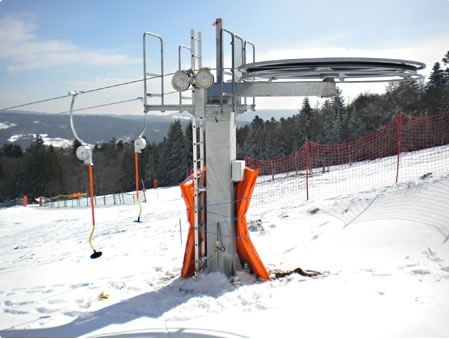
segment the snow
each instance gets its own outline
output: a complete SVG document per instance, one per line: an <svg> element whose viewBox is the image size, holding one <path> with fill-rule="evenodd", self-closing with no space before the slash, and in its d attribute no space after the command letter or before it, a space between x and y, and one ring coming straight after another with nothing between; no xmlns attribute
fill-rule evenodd
<svg viewBox="0 0 449 339"><path fill-rule="evenodd" d="M16 126L16 124L15 123L5 122L0 122L0 129L5 129Z"/></svg>
<svg viewBox="0 0 449 339"><path fill-rule="evenodd" d="M71 140L66 139L58 137L53 137L55 138L48 137L48 134L40 134L43 140L44 144L48 146L52 145L54 147L67 148L72 147L73 141ZM8 142L14 143L21 139L29 139L33 140L38 136L35 134L15 134L17 135L12 135L8 140Z"/></svg>
<svg viewBox="0 0 449 339"><path fill-rule="evenodd" d="M343 195L305 201L293 191L284 190L282 204L269 203L259 194L252 202L248 217L251 237L260 256L269 270L291 270L298 267L320 271L322 275L310 279L296 274L267 282L258 282L245 272L238 272L239 284L233 283L221 273L202 274L196 279L179 279L187 232L185 207L178 187L147 190L148 203L143 204L142 223L133 223L139 211L136 206L97 207L96 212L97 227L94 245L104 255L95 261L89 258L91 252L87 240L90 228L90 210L86 208L14 207L0 210L0 337L233 337L330 336L449 337L449 225L439 219L449 220L449 212L445 204L449 190L449 176L441 170L425 180L417 176L400 184L386 186L374 181L370 191L347 192ZM327 184L344 192L348 182L336 180L322 181L319 188L325 193ZM436 223L417 217L424 209L439 216ZM405 162L411 168L420 162L421 156ZM102 292L110 297L102 301L98 297Z"/></svg>

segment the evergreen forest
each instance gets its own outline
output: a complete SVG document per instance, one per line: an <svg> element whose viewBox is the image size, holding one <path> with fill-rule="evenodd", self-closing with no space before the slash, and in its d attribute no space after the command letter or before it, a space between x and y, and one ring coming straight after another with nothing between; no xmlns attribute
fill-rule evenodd
<svg viewBox="0 0 449 339"><path fill-rule="evenodd" d="M286 156L302 146L305 141L310 140L319 143L343 143L360 137L385 125L399 112L414 116L428 116L449 112L449 50L440 61L434 64L427 82L412 80L392 83L388 85L384 94L361 94L350 103L346 103L341 92L316 107L311 107L308 97L298 104L298 113L290 117L265 121L256 116L253 121L237 130L237 156L240 160L249 155L259 159L272 159ZM76 192L88 192L86 167L76 158L75 151L79 144L75 141L71 148L58 148L44 145L42 138L38 135L28 149L24 150L18 145L13 143L4 144L0 150L0 202L4 203L28 195L31 200L40 196L49 197ZM167 135L161 143L149 143L140 156L140 172L145 188L152 188L156 178L158 186L167 186L179 184L189 175L192 165L192 142L191 125L184 129L179 121L174 121L171 126ZM95 144L93 156L94 161L95 189L97 195L132 191L134 187L133 144L112 138L108 143Z"/></svg>

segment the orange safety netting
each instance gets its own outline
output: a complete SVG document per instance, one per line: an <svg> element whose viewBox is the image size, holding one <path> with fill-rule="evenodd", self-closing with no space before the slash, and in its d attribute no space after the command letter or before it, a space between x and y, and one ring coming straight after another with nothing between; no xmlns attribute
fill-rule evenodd
<svg viewBox="0 0 449 339"><path fill-rule="evenodd" d="M365 191L377 186L390 185L417 178L428 173L446 173L449 165L449 148L444 146L449 144L449 113L425 117L411 117L399 112L392 121L383 127L355 140L340 144L320 144L309 140L295 152L287 156L271 160L257 159L250 156L245 157L246 166L260 170L256 192L258 203L264 204L268 202L277 201L288 192L295 191L297 196L307 200L333 197L341 194L341 185L330 185L334 183L346 183L345 193ZM430 148L434 149L426 153L415 152ZM321 189L326 185L326 190Z"/></svg>
<svg viewBox="0 0 449 339"><path fill-rule="evenodd" d="M253 272L260 278L264 280L270 280L269 275L250 239L247 226L246 215L255 185L258 174L258 170L245 168L244 179L236 185L236 214L237 218L236 227L236 243L238 256L242 262L247 262L250 266ZM193 180L190 178L180 185L181 190L187 209L188 220L190 225L188 235L181 273L182 278L188 278L194 273L195 261L194 227L194 209L193 205L194 203Z"/></svg>

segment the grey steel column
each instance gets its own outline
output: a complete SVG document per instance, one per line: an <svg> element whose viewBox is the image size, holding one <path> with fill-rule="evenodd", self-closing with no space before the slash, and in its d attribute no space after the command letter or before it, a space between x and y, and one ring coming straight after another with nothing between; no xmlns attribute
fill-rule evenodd
<svg viewBox="0 0 449 339"><path fill-rule="evenodd" d="M233 112L226 112L220 113L206 113L206 142L207 164L207 268L209 272L217 271L222 272L229 276L234 274L236 270L240 270L241 266L237 254L236 248L235 215L235 191L231 176L231 162L236 159L236 126Z"/></svg>
<svg viewBox="0 0 449 339"><path fill-rule="evenodd" d="M234 112L228 111L223 112L223 94L221 90L220 97L220 106L217 112L206 112L207 191L207 272L221 271L228 276L232 275L241 268L236 249L235 214L235 192L231 174L231 162L236 159L236 128ZM216 29L217 83L222 89L223 81L223 22L220 18L216 20Z"/></svg>

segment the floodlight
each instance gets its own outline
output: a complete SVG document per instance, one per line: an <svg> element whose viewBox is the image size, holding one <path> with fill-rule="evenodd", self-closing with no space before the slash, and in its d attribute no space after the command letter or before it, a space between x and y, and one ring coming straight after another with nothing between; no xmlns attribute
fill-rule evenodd
<svg viewBox="0 0 449 339"><path fill-rule="evenodd" d="M189 75L187 72L179 70L173 75L172 80L172 85L175 90L181 92L185 91L189 88L191 83L191 79Z"/></svg>
<svg viewBox="0 0 449 339"><path fill-rule="evenodd" d="M214 77L213 75L208 68L202 68L196 73L195 80L195 84L198 88L202 89L206 89L212 86L214 82Z"/></svg>
<svg viewBox="0 0 449 339"><path fill-rule="evenodd" d="M134 149L136 153L141 153L141 152L146 146L146 140L143 138L137 138L134 142Z"/></svg>

